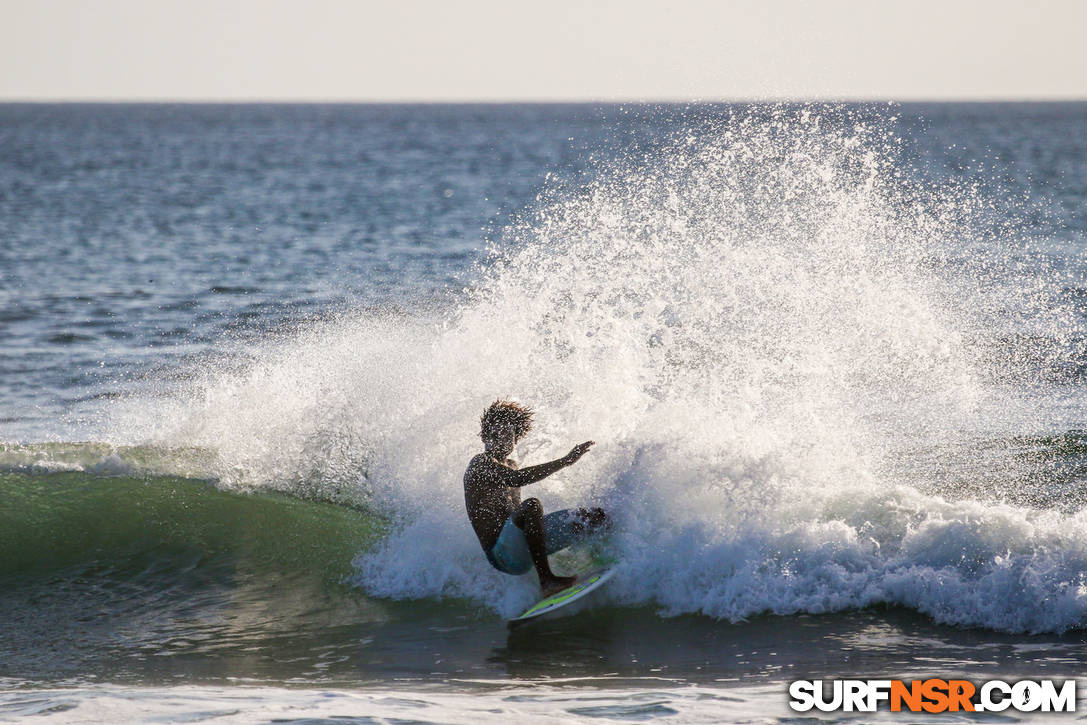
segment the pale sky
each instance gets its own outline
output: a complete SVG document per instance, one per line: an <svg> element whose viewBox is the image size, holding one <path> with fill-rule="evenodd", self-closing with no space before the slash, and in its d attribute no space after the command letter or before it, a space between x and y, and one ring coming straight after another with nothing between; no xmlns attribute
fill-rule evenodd
<svg viewBox="0 0 1087 725"><path fill-rule="evenodd" d="M579 0L382 0L0 0L0 100L170 100L401 101L834 99L1087 99L1087 0Z"/></svg>

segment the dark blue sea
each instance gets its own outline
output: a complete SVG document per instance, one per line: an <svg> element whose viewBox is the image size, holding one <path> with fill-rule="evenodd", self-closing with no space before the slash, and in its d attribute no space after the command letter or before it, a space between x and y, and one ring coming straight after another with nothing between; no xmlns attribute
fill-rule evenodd
<svg viewBox="0 0 1087 725"><path fill-rule="evenodd" d="M797 678L1087 678L1087 103L936 104L520 105L0 105L0 720L64 722L568 722L573 721L792 722L787 685ZM480 412L500 396L533 405L537 424L514 453L522 465L547 461L590 437L598 444L579 464L525 490L549 509L600 504L616 524L604 544L620 562L615 578L582 606L528 626L505 623L536 599L535 575L514 578L489 568L465 515L460 476L477 451ZM556 571L577 569L579 551L556 555Z"/></svg>

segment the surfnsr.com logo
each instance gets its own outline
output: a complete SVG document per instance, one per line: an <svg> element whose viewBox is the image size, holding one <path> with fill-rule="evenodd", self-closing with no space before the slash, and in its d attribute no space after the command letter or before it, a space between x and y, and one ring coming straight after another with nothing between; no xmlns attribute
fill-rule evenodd
<svg viewBox="0 0 1087 725"><path fill-rule="evenodd" d="M977 685L967 680L946 680L933 678L925 680L796 680L789 685L790 706L794 711L807 712L814 708L821 711L874 712L885 702L892 712L902 711L935 713L964 711L971 712L1000 712L1010 708L1022 712L1074 712L1076 705L1076 680L1022 680L1015 682L992 680Z"/></svg>

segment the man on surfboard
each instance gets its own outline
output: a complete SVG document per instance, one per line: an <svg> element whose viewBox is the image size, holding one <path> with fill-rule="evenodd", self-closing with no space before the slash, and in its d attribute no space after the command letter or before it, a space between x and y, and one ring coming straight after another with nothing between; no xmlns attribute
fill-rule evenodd
<svg viewBox="0 0 1087 725"><path fill-rule="evenodd" d="M608 520L602 508L566 509L545 515L540 501L534 497L521 501L520 488L536 482L578 461L595 442L589 441L576 445L565 457L522 469L510 456L516 443L531 429L534 412L530 408L511 401L497 400L482 414L480 435L486 450L471 459L463 478L466 508L471 522L489 562L499 571L516 575L523 574L535 567L543 594L547 596L572 585L577 577L563 577L553 574L548 561L549 555L604 527Z"/></svg>

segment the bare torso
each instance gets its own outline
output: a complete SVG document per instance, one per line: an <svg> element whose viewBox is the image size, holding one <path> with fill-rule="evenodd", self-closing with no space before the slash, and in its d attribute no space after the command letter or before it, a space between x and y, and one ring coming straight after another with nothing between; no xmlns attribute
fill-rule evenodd
<svg viewBox="0 0 1087 725"><path fill-rule="evenodd" d="M503 485L494 474L494 466L503 466L517 471L518 465L513 459L507 459L502 463L485 453L481 453L472 458L465 472L463 482L466 509L475 532L484 550L489 550L494 546L507 519L521 504L521 494L519 488Z"/></svg>

